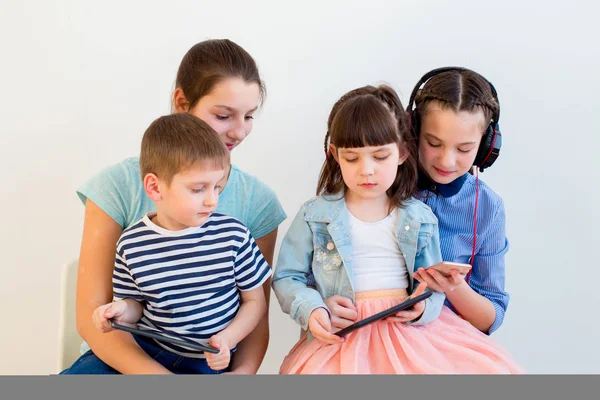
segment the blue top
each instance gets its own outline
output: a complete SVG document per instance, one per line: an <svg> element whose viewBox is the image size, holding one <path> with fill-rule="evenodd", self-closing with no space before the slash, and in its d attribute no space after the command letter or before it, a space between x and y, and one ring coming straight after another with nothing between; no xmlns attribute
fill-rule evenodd
<svg viewBox="0 0 600 400"><path fill-rule="evenodd" d="M469 284L475 291L492 302L496 311L496 319L488 331L489 335L501 326L509 301L509 295L505 290L505 255L509 248L509 244L505 234L505 211L502 199L479 179L479 193L477 227L477 240L472 271ZM439 220L440 243L443 261L469 263L473 245L473 217L475 202L476 177L468 173L448 184L437 185L420 175L419 185L430 197L422 199L432 210ZM451 304L446 298L446 305L453 309Z"/></svg>

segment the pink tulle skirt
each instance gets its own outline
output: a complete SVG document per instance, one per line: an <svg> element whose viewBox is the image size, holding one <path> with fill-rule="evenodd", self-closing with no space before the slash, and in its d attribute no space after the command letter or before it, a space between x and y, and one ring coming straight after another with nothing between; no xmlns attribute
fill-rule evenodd
<svg viewBox="0 0 600 400"><path fill-rule="evenodd" d="M280 374L517 374L525 372L500 345L444 306L439 318L428 324L421 326L409 326L403 323L395 323L382 320L363 327L347 335L344 343L330 345L313 338L309 343L305 337L297 343L286 357L280 369ZM402 302L406 291L384 290L356 293L356 306L360 320Z"/></svg>

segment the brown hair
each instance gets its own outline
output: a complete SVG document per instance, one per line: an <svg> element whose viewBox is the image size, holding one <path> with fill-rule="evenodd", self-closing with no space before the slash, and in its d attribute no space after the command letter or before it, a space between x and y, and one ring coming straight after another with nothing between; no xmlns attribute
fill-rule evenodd
<svg viewBox="0 0 600 400"><path fill-rule="evenodd" d="M215 131L206 123L193 115L185 113L179 113L161 117L152 122L145 132L142 140L140 158L140 167L142 179L149 173L153 173L169 185L174 175L190 167L197 162L203 163L203 167L210 170L215 169L226 169L229 164L230 157L229 152Z"/></svg>
<svg viewBox="0 0 600 400"><path fill-rule="evenodd" d="M329 116L327 132L324 143L326 158L321 170L317 188L317 195L326 194L334 194L346 189L339 164L328 150L328 142L339 148L351 148L386 145L395 142L401 149L409 153L405 162L398 166L397 176L392 186L388 189L387 194L391 199L390 208L397 207L402 207L402 202L411 197L415 189L417 180L416 145L409 134L408 117L396 92L388 86L382 85L377 87L371 86L365 86L351 91L343 96L335 103Z"/></svg>
<svg viewBox="0 0 600 400"><path fill-rule="evenodd" d="M463 111L472 112L483 111L485 122L484 130L493 118L498 115L499 109L499 105L492 92L490 85L487 80L475 72L468 70L453 70L440 73L429 79L415 97L415 107L421 119L428 114L428 104L433 101L437 101L442 109L446 110L449 109L458 112ZM416 132L417 136L420 132Z"/></svg>
<svg viewBox="0 0 600 400"><path fill-rule="evenodd" d="M181 88L189 104L190 110L204 96L210 93L215 85L228 78L240 78L249 83L256 83L259 87L261 104L266 96L266 89L263 81L261 80L257 66L253 58L242 47L227 39L212 39L197 43L185 54L180 64L177 74L175 86Z"/></svg>

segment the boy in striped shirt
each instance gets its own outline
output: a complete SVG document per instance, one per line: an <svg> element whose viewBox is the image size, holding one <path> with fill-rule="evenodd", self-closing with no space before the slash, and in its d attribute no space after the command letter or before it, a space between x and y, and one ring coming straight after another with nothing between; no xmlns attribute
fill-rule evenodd
<svg viewBox="0 0 600 400"><path fill-rule="evenodd" d="M151 212L124 230L118 242L113 277L113 302L97 308L93 316L95 325L104 332L112 331L109 320L127 324L137 323L138 328L216 348L219 354L207 353L185 346L133 335L142 349L169 370L176 373L218 373L228 370L231 354L237 344L253 330L264 316L267 308L262 285L271 275L271 271L247 228L236 219L215 212L219 194L227 179L226 173L229 169L229 152L214 130L198 118L186 113L163 116L154 121L146 131L142 141L140 165L145 192L155 203L157 212Z"/></svg>

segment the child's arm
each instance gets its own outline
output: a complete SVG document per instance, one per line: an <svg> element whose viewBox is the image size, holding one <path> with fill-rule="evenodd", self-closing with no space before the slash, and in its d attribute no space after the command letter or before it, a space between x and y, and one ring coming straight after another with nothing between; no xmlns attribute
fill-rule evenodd
<svg viewBox="0 0 600 400"><path fill-rule="evenodd" d="M504 256L508 249L508 242L505 235L505 219L504 206L500 200L492 222L474 259L472 271L469 284L461 277L456 274L449 279L434 270L426 270L419 273L420 280L427 282L429 287L437 290L444 291L455 310L466 320L483 332L490 334L502 324L510 296L505 292L505 265Z"/></svg>
<svg viewBox="0 0 600 400"><path fill-rule="evenodd" d="M222 331L210 338L209 345L220 350L219 354L205 353L208 365L214 370L223 370L229 365L230 359L230 349L234 347L251 332L255 329L259 322L264 316L267 309L263 288L262 285L253 289L240 292L242 303L236 315L229 325Z"/></svg>
<svg viewBox="0 0 600 400"><path fill-rule="evenodd" d="M325 303L319 292L306 286L313 254L313 234L303 215L304 211L304 206L296 215L281 245L276 268L273 277L272 286L283 311L291 316L305 331L308 327L309 317L314 310L321 307L329 312Z"/></svg>

